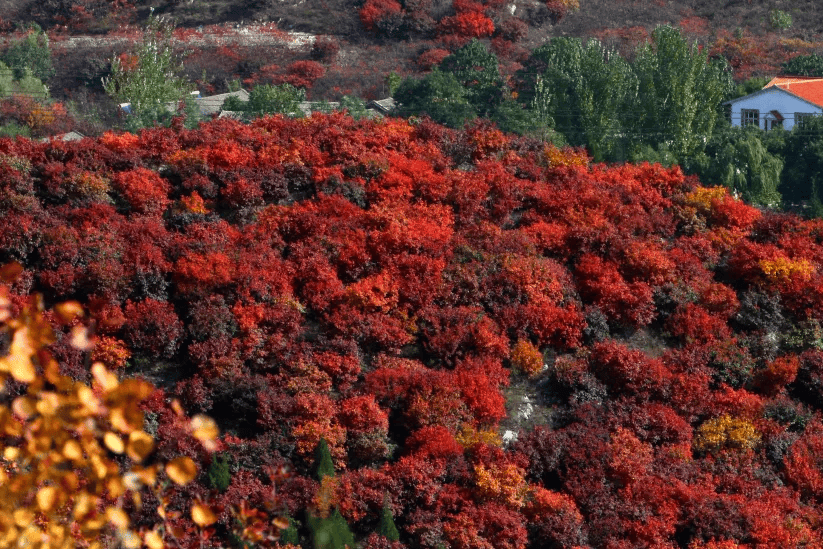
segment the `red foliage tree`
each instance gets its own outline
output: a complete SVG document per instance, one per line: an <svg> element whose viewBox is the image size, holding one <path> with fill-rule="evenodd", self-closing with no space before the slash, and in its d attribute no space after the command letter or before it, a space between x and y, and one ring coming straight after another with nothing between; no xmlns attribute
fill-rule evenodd
<svg viewBox="0 0 823 549"><path fill-rule="evenodd" d="M814 413L823 394L823 360L820 350L823 224L761 213L729 198L725 190L699 188L676 167L591 165L585 154L507 135L482 122L460 131L397 119L357 121L335 113L296 120L274 115L245 125L229 120L215 120L196 129L160 128L74 143L0 139L0 257L25 262L21 277L0 300L0 312L19 309L29 291L43 291L48 302L67 296L83 301L100 347L90 355L73 347L71 326L51 346L65 373L84 379L89 358L175 380L146 405L161 434L158 456L198 453L169 398L176 397L189 409L214 413L230 432L218 443L234 473L222 502L231 508L246 496L263 507L273 485L293 517L315 507L320 496L337 503L361 540L372 531L387 495L404 543L418 547L675 546L703 547L731 543L790 548L820 538L820 424ZM551 398L555 421L520 434L506 449L496 446L496 428L504 417L509 363L519 367L527 354L535 380ZM322 489L308 476L318 440L327 440L339 472ZM167 508L172 510L211 489L203 475L186 490L175 493ZM455 11L488 17L500 3L457 2ZM181 545L200 546L196 528L182 516L178 522ZM263 468L289 467L291 478L277 480ZM407 10L427 11L430 4L409 0ZM22 387L8 383L9 400L17 399ZM217 528L208 543L228 543ZM277 511L259 510L267 526Z"/></svg>
<svg viewBox="0 0 823 549"><path fill-rule="evenodd" d="M643 326L653 321L655 310L651 289L646 283L639 281L627 283L620 274L615 263L605 261L593 255L586 255L580 259L576 268L580 280L579 284L582 297L596 305L613 321L635 326Z"/></svg>
<svg viewBox="0 0 823 549"><path fill-rule="evenodd" d="M123 327L125 338L132 348L148 355L169 358L176 353L184 333L184 326L175 312L174 308L170 303L156 301L150 298L136 303L127 300L124 310L126 321Z"/></svg>
<svg viewBox="0 0 823 549"><path fill-rule="evenodd" d="M501 22L496 31L506 40L513 42L517 42L527 36L528 32L528 24L516 17L510 17Z"/></svg>
<svg viewBox="0 0 823 549"><path fill-rule="evenodd" d="M325 67L315 61L306 60L302 61L297 61L288 66L285 74L278 77L275 83L288 83L298 88L310 89L315 81L323 76L326 71Z"/></svg>
<svg viewBox="0 0 823 549"><path fill-rule="evenodd" d="M136 212L157 215L161 215L170 203L168 196L170 187L168 182L160 177L157 173L145 168L137 168L131 171L117 173L114 177L114 188L121 193L132 209Z"/></svg>
<svg viewBox="0 0 823 549"><path fill-rule="evenodd" d="M761 392L766 395L773 396L785 389L787 385L795 381L800 366L800 362L798 356L782 356L768 363L765 368L757 372L754 381L755 387Z"/></svg>
<svg viewBox="0 0 823 549"><path fill-rule="evenodd" d="M422 459L429 458L449 458L463 454L463 448L455 439L454 435L445 427L441 425L422 427L406 439L405 446L408 452Z"/></svg>
<svg viewBox="0 0 823 549"><path fill-rule="evenodd" d="M311 56L314 61L319 61L331 64L335 59L340 49L340 43L333 37L324 35L320 35L316 37L311 49Z"/></svg>
<svg viewBox="0 0 823 549"><path fill-rule="evenodd" d="M711 314L702 307L694 304L688 304L667 319L667 326L673 335L682 339L685 343L698 342L704 343L716 339L726 339L730 337L731 332L724 318Z"/></svg>
<svg viewBox="0 0 823 549"><path fill-rule="evenodd" d="M614 341L606 341L595 344L590 360L591 367L595 374L617 392L625 392L638 395L649 394L662 395L667 392L670 381L671 373L660 360L652 359L646 356L642 351L629 349Z"/></svg>
<svg viewBox="0 0 823 549"><path fill-rule="evenodd" d="M444 17L438 24L438 32L444 39L448 38L450 42L468 41L472 37L478 38L492 35L494 31L494 22L480 12L476 11L469 11L450 16Z"/></svg>
<svg viewBox="0 0 823 549"><path fill-rule="evenodd" d="M417 64L420 69L425 71L430 70L435 66L440 64L441 61L451 53L447 50L438 48L432 48L422 53L417 60Z"/></svg>
<svg viewBox="0 0 823 549"><path fill-rule="evenodd" d="M400 4L394 0L367 0L365 4L359 9L358 13L362 24L369 30L374 30L378 22L391 16L398 15L402 12L402 8Z"/></svg>
<svg viewBox="0 0 823 549"><path fill-rule="evenodd" d="M807 426L801 438L791 446L784 460L784 465L787 478L801 493L804 498L818 502L823 501L823 463L820 462L823 455L823 428L818 420Z"/></svg>

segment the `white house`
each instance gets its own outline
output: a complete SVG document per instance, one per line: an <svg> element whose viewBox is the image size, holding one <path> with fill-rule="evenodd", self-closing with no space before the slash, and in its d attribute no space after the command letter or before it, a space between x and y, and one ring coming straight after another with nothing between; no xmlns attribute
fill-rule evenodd
<svg viewBox="0 0 823 549"><path fill-rule="evenodd" d="M755 125L765 130L781 127L790 130L803 116L823 115L823 78L815 77L775 77L763 89L748 95L723 103L731 107L731 123L735 126L744 126Z"/></svg>

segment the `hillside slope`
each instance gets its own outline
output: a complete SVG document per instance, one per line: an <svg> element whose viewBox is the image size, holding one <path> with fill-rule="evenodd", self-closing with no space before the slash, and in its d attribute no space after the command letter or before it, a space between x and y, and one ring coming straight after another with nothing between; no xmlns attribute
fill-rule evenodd
<svg viewBox="0 0 823 549"><path fill-rule="evenodd" d="M16 260L26 268L12 288L18 304L31 292L43 292L48 303L76 298L90 314L82 323L97 330L97 347L86 353L73 346L66 326L51 348L64 374L87 380L89 360L100 360L124 377L141 376L162 387L144 403L164 462L182 453L198 459L202 473L192 485L172 488L166 509L183 511L196 498L221 509L217 526L204 534L222 547L231 544L232 510L244 500L270 517L287 513L301 523L295 535L308 547L319 528L306 514L338 511L366 547L540 548L551 547L813 547L823 542L821 447L823 443L823 223L749 208L720 188L704 188L675 168L593 165L578 151L560 150L526 138L513 139L481 124L456 132L423 120L354 121L339 114L305 119L265 118L247 126L226 119L207 123L196 131L176 127L67 143L0 140L0 263ZM176 435L172 395L190 412L215 417L223 432L215 455L201 452ZM502 447L500 431L514 428L506 419L510 383L534 396L546 423L521 431L517 442ZM387 505L401 535L397 545L372 535ZM201 532L185 516L179 518L178 544L199 548ZM135 529L157 521L150 501L134 518ZM322 479L315 452L322 438L330 451ZM17 383L2 398L9 401L26 389Z"/></svg>

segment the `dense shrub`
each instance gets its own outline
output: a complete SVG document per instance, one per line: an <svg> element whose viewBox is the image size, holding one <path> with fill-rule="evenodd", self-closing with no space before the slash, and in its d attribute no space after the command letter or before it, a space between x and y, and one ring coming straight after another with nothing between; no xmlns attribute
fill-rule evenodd
<svg viewBox="0 0 823 549"><path fill-rule="evenodd" d="M584 153L506 134L486 122L451 130L426 119L357 120L336 112L297 119L269 115L247 125L220 118L191 131L179 125L73 143L0 140L0 259L22 261L18 279L3 294L1 322L25 313L30 292L42 292L47 303L76 298L85 316L64 323L56 312L46 317L58 329L49 349L58 364L39 356L38 369L114 386L94 360L123 375L147 378L163 388L144 395L140 425L157 440L156 459L190 458L202 473L168 497L146 494L140 509L123 493L135 532L159 521L156 509L163 504L178 546L227 545L234 535L264 546L285 539L313 544L329 528L375 547L538 547L705 546L723 537L731 543L793 548L821 538L819 409L821 392L821 224L766 215L732 198L725 188L703 188L675 167L591 164ZM49 395L32 404L31 389L7 379L5 429L48 423ZM211 414L224 429L209 451L193 439L180 407ZM5 326L0 345L0 374L22 368L8 356L29 338ZM467 81L480 70L458 55L448 67ZM400 541L372 536L392 515ZM192 503L216 497L216 505L190 514ZM130 462L114 460L105 474L128 471ZM4 449L24 439L4 436ZM277 520L285 512L306 522ZM142 387L134 378L117 386ZM4 474L27 474L28 466Z"/></svg>

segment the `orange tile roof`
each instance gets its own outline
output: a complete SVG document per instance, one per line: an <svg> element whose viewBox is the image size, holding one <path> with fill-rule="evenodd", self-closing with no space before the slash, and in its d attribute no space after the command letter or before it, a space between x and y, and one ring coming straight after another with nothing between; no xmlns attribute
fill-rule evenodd
<svg viewBox="0 0 823 549"><path fill-rule="evenodd" d="M764 86L764 89L776 85L782 87L787 84L789 85L799 83L803 83L815 81L819 81L823 80L823 77L815 77L793 76L776 76Z"/></svg>
<svg viewBox="0 0 823 549"><path fill-rule="evenodd" d="M818 106L823 107L823 78L817 77L774 77L763 89L773 86L776 86L789 92Z"/></svg>

